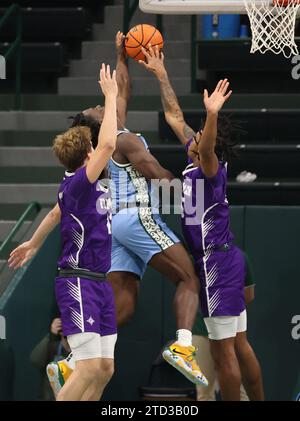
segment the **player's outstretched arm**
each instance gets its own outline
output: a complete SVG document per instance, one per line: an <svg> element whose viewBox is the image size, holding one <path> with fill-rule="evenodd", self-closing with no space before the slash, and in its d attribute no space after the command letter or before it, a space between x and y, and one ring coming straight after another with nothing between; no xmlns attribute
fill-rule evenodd
<svg viewBox="0 0 300 421"><path fill-rule="evenodd" d="M30 240L20 245L11 252L9 257L8 262L9 267L13 269L17 269L24 266L30 259L32 259L40 248L46 238L53 229L59 224L61 216L61 212L58 204L56 204L54 208L50 211L42 221Z"/></svg>
<svg viewBox="0 0 300 421"><path fill-rule="evenodd" d="M175 178L173 174L169 171L161 166L154 156L147 150L145 148L142 143L135 134L131 133L127 133L119 135L118 144L118 151L127 158L127 160L131 163L135 170L139 171L146 179L166 179L171 180Z"/></svg>
<svg viewBox="0 0 300 421"><path fill-rule="evenodd" d="M116 146L117 132L116 100L118 92L118 88L116 78L116 73L115 69L111 75L110 71L110 65L106 66L103 63L100 72L100 82L101 89L105 97L105 107L104 116L99 133L97 148L93 151L87 164L86 173L90 182L93 183L98 179L101 173L106 166L114 151Z"/></svg>
<svg viewBox="0 0 300 421"><path fill-rule="evenodd" d="M215 176L218 170L218 159L215 153L215 149L217 136L217 126L218 114L226 101L231 96L232 90L228 91L229 83L227 79L219 81L213 93L209 97L207 89L204 90L204 103L207 115L200 142L198 144L198 152L199 154L201 167L204 173L207 177L211 177Z"/></svg>
<svg viewBox="0 0 300 421"><path fill-rule="evenodd" d="M127 107L131 92L130 78L129 75L126 54L124 44L125 35L120 31L118 31L115 40L117 57L116 72L116 77L118 86L117 109L117 113L120 120L123 126L125 126L126 120L127 111Z"/></svg>
<svg viewBox="0 0 300 421"><path fill-rule="evenodd" d="M160 52L158 46L153 49L150 44L149 50L147 52L143 47L142 49L147 61L139 61L146 69L154 73L160 84L161 99L166 120L182 144L185 145L191 137L195 134L192 128L187 124L175 93L171 85L164 63L164 56L162 52Z"/></svg>

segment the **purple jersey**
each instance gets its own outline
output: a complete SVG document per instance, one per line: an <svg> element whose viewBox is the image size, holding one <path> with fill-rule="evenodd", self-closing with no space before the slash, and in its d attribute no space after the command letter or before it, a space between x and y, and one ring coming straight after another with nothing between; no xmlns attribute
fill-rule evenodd
<svg viewBox="0 0 300 421"><path fill-rule="evenodd" d="M106 272L110 269L111 263L111 200L108 189L100 180L91 184L86 175L86 167L82 167L74 173L66 172L59 189L58 200L61 212L61 222L60 226L62 245L62 250L60 258L58 262L58 267L62 269L83 269L95 272Z"/></svg>
<svg viewBox="0 0 300 421"><path fill-rule="evenodd" d="M226 164L219 162L217 174L211 178L206 177L200 167L193 167L193 164L189 164L183 172L184 181L183 186L183 215L182 220L183 232L192 254L196 261L207 252L232 241L233 237L229 229L229 205L226 197L227 175ZM198 212L200 207L203 207L202 212Z"/></svg>
<svg viewBox="0 0 300 421"><path fill-rule="evenodd" d="M217 174L213 177L206 177L200 167L193 167L193 163L189 164L183 173L184 178L183 193L183 232L195 260L195 268L200 280L200 299L201 309L204 317L225 316L238 316L245 308L244 296L245 264L241 251L235 246L231 244L233 237L229 229L229 205L226 197L227 175L226 164L219 162ZM224 244L230 244L230 246L224 248Z"/></svg>

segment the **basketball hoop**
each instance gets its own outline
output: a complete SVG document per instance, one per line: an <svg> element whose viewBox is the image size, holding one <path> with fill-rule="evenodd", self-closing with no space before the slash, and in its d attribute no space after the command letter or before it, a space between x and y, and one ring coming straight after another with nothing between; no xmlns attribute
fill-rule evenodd
<svg viewBox="0 0 300 421"><path fill-rule="evenodd" d="M278 54L282 53L287 58L299 54L297 46L294 39L295 25L298 10L300 6L300 0L274 0L270 4L270 0L262 0L258 2L257 0L244 0L245 5L250 21L252 33L252 42L251 53L258 51L264 54L268 51Z"/></svg>
<svg viewBox="0 0 300 421"><path fill-rule="evenodd" d="M139 0L140 9L147 13L172 14L206 14L210 13L219 14L226 14L230 13L243 14L247 13L250 21L252 33L252 42L251 53L258 51L264 54L268 51L278 54L282 53L287 58L299 54L294 35L295 31L295 25L297 14L300 10L300 0Z"/></svg>

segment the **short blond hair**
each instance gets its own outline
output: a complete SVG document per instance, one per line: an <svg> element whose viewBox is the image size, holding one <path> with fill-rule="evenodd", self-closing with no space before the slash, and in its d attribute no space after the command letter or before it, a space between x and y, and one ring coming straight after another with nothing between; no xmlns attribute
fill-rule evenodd
<svg viewBox="0 0 300 421"><path fill-rule="evenodd" d="M55 154L59 160L64 166L67 170L74 171L81 167L84 163L84 162L92 148L91 141L91 132L88 127L80 126L69 128L66 132L59 135L54 139L53 146L53 150Z"/></svg>

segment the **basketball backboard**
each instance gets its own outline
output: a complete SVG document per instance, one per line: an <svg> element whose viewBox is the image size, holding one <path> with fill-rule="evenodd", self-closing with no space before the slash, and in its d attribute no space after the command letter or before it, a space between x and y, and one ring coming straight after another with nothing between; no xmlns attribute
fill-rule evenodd
<svg viewBox="0 0 300 421"><path fill-rule="evenodd" d="M218 13L227 14L225 13L234 14L246 14L246 8L245 10L244 0L139 0L139 6L142 11L146 13L165 14L205 14ZM257 0L258 4L261 0Z"/></svg>

